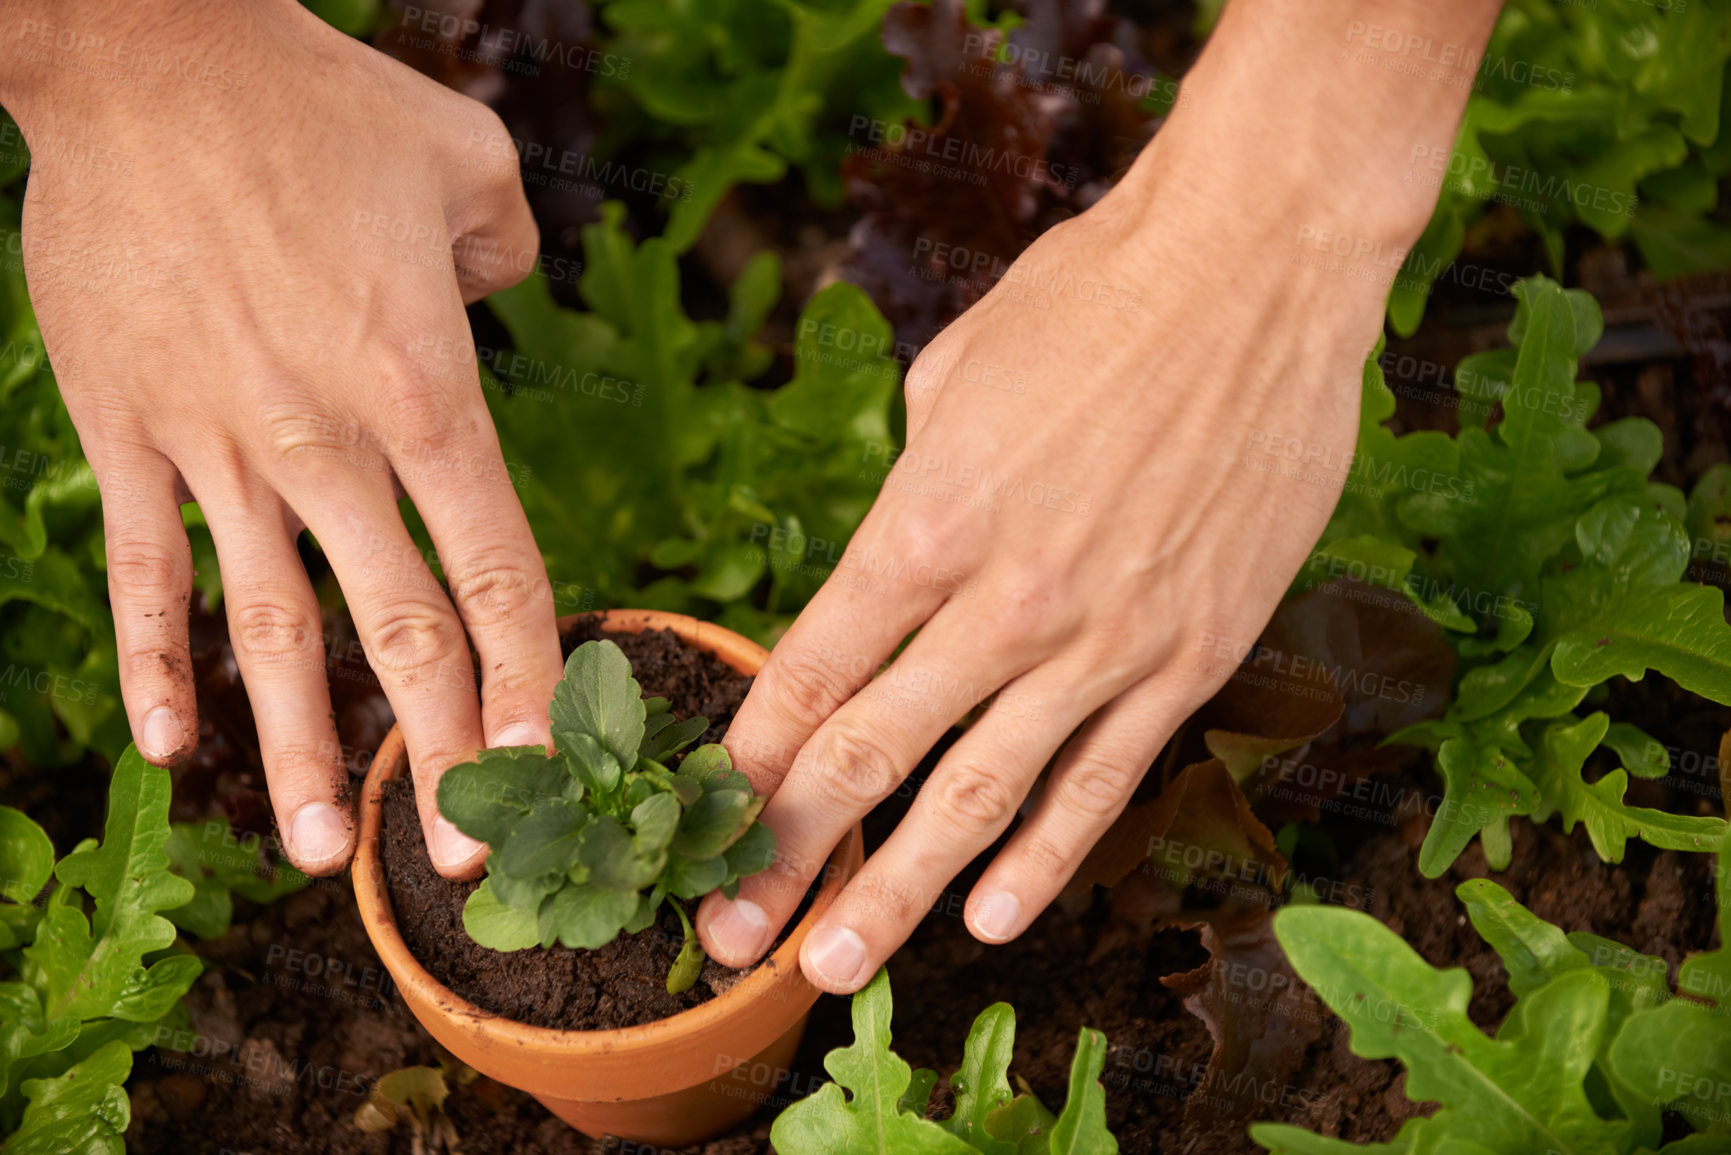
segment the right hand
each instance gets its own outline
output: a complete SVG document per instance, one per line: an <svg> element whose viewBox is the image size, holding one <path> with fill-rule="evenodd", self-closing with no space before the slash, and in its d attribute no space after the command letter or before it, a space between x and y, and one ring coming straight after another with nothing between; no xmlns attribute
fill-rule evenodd
<svg viewBox="0 0 1731 1155"><path fill-rule="evenodd" d="M562 665L544 566L514 490L481 392L464 304L521 279L539 248L505 127L490 111L328 27L291 0L91 1L40 6L38 29L9 38L3 97L35 155L24 207L25 266L33 304L70 413L102 488L110 587L126 710L139 750L154 763L175 762L197 745L198 723L186 624L193 569L179 504L197 500L215 539L236 658L251 701L278 825L289 860L313 875L341 869L355 845L344 760L331 712L318 605L294 544L305 527L327 555L406 740L433 864L450 878L478 873L486 851L437 815L433 788L442 771L484 746L548 742L547 706ZM453 596L447 598L406 530L395 503L406 492L429 527ZM167 54L189 64L165 73L100 58L125 42L130 60ZM104 47L63 51L40 28L99 34ZM483 665L477 701L470 638Z"/></svg>

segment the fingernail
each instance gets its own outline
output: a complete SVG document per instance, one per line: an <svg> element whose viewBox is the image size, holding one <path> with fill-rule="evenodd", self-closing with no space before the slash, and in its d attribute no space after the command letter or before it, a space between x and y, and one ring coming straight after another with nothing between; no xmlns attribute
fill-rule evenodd
<svg viewBox="0 0 1731 1155"><path fill-rule="evenodd" d="M476 856L483 848L483 844L462 833L442 814L434 819L432 843L429 852L435 867L445 870L458 868Z"/></svg>
<svg viewBox="0 0 1731 1155"><path fill-rule="evenodd" d="M740 964L754 960L760 956L769 945L770 925L767 915L759 905L746 899L725 900L720 899L717 911L709 920L707 925L708 937L719 953Z"/></svg>
<svg viewBox="0 0 1731 1155"><path fill-rule="evenodd" d="M859 985L859 973L865 964L866 948L860 936L849 928L832 926L820 929L806 944L805 955L812 968L829 984L851 990Z"/></svg>
<svg viewBox="0 0 1731 1155"><path fill-rule="evenodd" d="M141 752L151 761L159 761L167 758L176 752L182 743L185 731L178 717L172 709L166 706L160 706L151 710L145 718L140 739Z"/></svg>
<svg viewBox="0 0 1731 1155"><path fill-rule="evenodd" d="M290 831L293 848L301 865L307 868L315 868L345 854L349 843L349 824L337 808L326 802L312 802L301 807L292 818Z"/></svg>
<svg viewBox="0 0 1731 1155"><path fill-rule="evenodd" d="M1010 939L1018 932L1021 908L1019 900L1013 893L999 891L986 896L979 904L972 920L977 937L990 942L1000 943Z"/></svg>
<svg viewBox="0 0 1731 1155"><path fill-rule="evenodd" d="M509 725L497 734L491 744L492 748L519 746L543 745L545 740L537 729L528 723L519 722Z"/></svg>

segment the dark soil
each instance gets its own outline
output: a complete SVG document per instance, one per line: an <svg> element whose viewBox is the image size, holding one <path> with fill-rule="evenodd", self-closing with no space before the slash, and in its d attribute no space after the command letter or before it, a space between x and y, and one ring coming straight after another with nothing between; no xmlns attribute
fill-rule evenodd
<svg viewBox="0 0 1731 1155"><path fill-rule="evenodd" d="M707 960L695 985L677 995L667 992L664 980L685 940L678 914L663 906L656 925L595 950L577 950L562 946L503 953L477 945L464 930L461 911L480 881L453 882L438 875L429 862L411 781L398 779L386 784L381 846L393 908L410 950L443 985L483 1009L534 1026L579 1030L611 1029L655 1022L713 998L747 974ZM708 717L713 724L701 740L719 740L752 682L709 654L688 647L670 630L652 630L638 634L606 633L589 619L570 632L563 643L566 656L584 641L605 636L623 648L645 695L666 697L676 718ZM687 915L695 912L696 902L686 902Z"/></svg>

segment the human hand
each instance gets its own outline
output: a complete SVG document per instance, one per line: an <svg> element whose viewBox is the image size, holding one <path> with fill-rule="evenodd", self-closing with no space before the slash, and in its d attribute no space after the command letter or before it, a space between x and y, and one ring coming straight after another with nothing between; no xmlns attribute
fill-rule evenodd
<svg viewBox="0 0 1731 1155"><path fill-rule="evenodd" d="M514 152L496 115L325 25L291 0L252 2L24 4L4 31L0 99L18 120L34 156L24 208L24 259L32 301L70 413L100 484L125 710L141 753L160 764L185 756L198 741L186 618L193 566L178 505L196 499L215 537L236 660L251 701L275 812L289 859L310 874L339 870L354 848L346 773L329 701L319 609L294 543L303 527L315 534L347 598L363 645L405 734L433 865L453 878L478 872L486 851L436 814L434 785L444 769L487 745L544 743L561 658L544 571L483 401L463 303L520 280L537 254L537 235L514 167L476 162ZM448 599L405 528L395 502L406 492L426 522L452 593ZM478 701L469 640L483 663Z"/></svg>
<svg viewBox="0 0 1731 1155"><path fill-rule="evenodd" d="M1185 86L1187 100L1117 188L1087 213L1039 237L995 289L926 348L907 375L908 443L830 580L773 651L725 739L735 761L771 799L761 817L778 834L777 864L742 881L736 901L709 895L697 921L704 947L721 962L742 966L764 953L845 831L899 786L947 729L990 694L994 701L938 762L901 823L821 919L802 947L802 968L815 985L838 994L858 990L941 900L950 881L1003 833L1049 763L1050 779L966 900L963 914L975 936L992 944L1016 937L1055 896L1116 816L1175 727L1226 681L1267 620L1329 518L1353 459L1363 363L1378 337L1389 280L1426 221L1432 200L1386 171L1406 155L1399 143L1446 133L1460 115L1460 88L1406 91L1404 77L1343 77L1329 48L1339 29L1296 27L1317 16L1237 0ZM1345 235L1349 262L1307 241ZM1476 14L1486 36L1496 7Z"/></svg>

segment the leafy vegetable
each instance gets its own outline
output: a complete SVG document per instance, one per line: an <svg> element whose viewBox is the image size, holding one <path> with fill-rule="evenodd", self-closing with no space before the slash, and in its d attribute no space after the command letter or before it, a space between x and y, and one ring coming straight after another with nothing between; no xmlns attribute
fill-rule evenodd
<svg viewBox="0 0 1731 1155"><path fill-rule="evenodd" d="M556 306L544 278L534 278L487 300L511 334L516 357L493 359L506 378L487 393L507 461L533 462L521 497L558 591L594 590L602 602L696 613L768 642L822 583L878 491L869 463L886 458L894 442L889 418L899 376L888 326L861 290L838 282L815 293L799 317L793 380L773 391L744 384L765 369L750 343L774 299L778 270L774 255L760 255L734 287L729 321L691 321L683 310L675 250L659 237L635 245L623 230L623 206L611 202L583 233L587 262L579 288L589 312Z"/></svg>
<svg viewBox="0 0 1731 1155"><path fill-rule="evenodd" d="M882 969L852 1000L855 1043L829 1052L824 1065L835 1081L784 1110L772 1126L771 1141L782 1155L871 1155L889 1151L936 1155L1115 1155L1119 1146L1106 1128L1103 1085L1099 1081L1107 1050L1103 1034L1083 1027L1071 1069L1069 1093L1063 1112L1054 1117L1030 1092L1013 1093L1007 1074L1014 1044L1015 1016L1009 1004L996 1003L977 1016L965 1044L962 1068L950 1080L957 1106L949 1119L939 1121L926 1117L936 1072L913 1069L890 1050L891 991L887 972Z"/></svg>
<svg viewBox="0 0 1731 1155"><path fill-rule="evenodd" d="M107 1043L56 1077L26 1080L22 1092L29 1101L20 1126L4 1144L8 1155L60 1155L75 1151L85 1155L120 1155L125 1149L123 1134L130 1121L130 1103L123 1086L132 1064L131 1048L121 1041Z"/></svg>
<svg viewBox="0 0 1731 1155"><path fill-rule="evenodd" d="M719 743L694 749L674 768L671 760L709 726L704 718L675 721L664 698L645 700L624 653L612 641L589 641L573 650L550 707L555 754L540 746L489 750L444 774L438 789L439 810L461 830L489 845L488 876L465 904L464 927L477 943L503 952L555 944L588 950L652 925L664 900L699 898L715 889L734 895L739 878L769 867L776 847L773 832L755 821L766 797L754 794ZM673 902L686 936L666 986L674 994L694 984L704 957L683 907Z"/></svg>
<svg viewBox="0 0 1731 1155"><path fill-rule="evenodd" d="M1501 421L1482 425L1466 408L1457 441L1429 432L1397 437L1381 426L1394 404L1373 362L1367 366L1359 459L1379 484L1348 487L1314 558L1376 560L1388 584L1439 624L1459 657L1453 698L1444 717L1407 726L1392 738L1432 749L1446 790L1419 857L1425 875L1440 876L1475 836L1483 836L1492 867L1508 865L1510 818L1560 816L1567 830L1584 821L1602 857L1619 862L1629 837L1676 850L1717 846L1726 824L1718 818L1671 815L1623 803L1628 771L1651 775L1650 742L1627 724L1613 730L1608 716L1572 713L1596 685L1616 675L1637 679L1653 668L1694 692L1731 704L1731 627L1724 622L1720 591L1682 581L1689 553L1680 494L1647 481L1663 447L1658 429L1641 418L1585 428L1598 400L1596 386L1575 381L1576 361L1603 332L1598 307L1588 295L1536 276L1519 285L1519 306L1508 333L1515 347L1463 359L1458 376L1467 395L1501 405ZM1590 781L1582 774L1600 747L1627 764Z"/></svg>
<svg viewBox="0 0 1731 1155"><path fill-rule="evenodd" d="M1539 1150L1617 1155L1660 1149L1663 1110L1678 1110L1702 1133L1663 1145L1673 1155L1723 1149L1731 1122L1713 1103L1715 1090L1731 1084L1731 1040L1724 1028L1723 1009L1731 989L1731 952L1722 947L1684 961L1677 996L1666 987L1666 962L1589 933L1565 933L1537 918L1492 881L1474 878L1456 888L1478 933L1500 954L1516 1003L1492 1038L1465 1016L1473 981L1463 969L1434 970L1392 931L1362 912L1323 907L1290 907L1275 917L1276 932L1299 973L1350 1027L1353 1053L1368 1058L1398 1058L1407 1067L1407 1096L1442 1104L1431 1117L1409 1120L1392 1144L1367 1149L1285 1125L1257 1124L1250 1136L1271 1151L1301 1155L1369 1150L1403 1152L1458 1150L1507 1155ZM1721 847L1717 883L1721 928L1731 910L1731 841Z"/></svg>
<svg viewBox="0 0 1731 1155"><path fill-rule="evenodd" d="M1506 3L1483 56L1452 153L1415 155L1409 178L1440 190L1434 215L1395 282L1389 304L1390 322L1402 336L1415 332L1432 286L1458 254L1474 222L1493 205L1504 206L1541 237L1555 272L1563 269L1565 229L1579 221L1608 239L1630 238L1659 278L1731 267L1731 230L1710 218L1718 179L1731 171L1731 150L1722 131L1726 65L1731 55L1731 12L1717 4L1563 4L1537 0Z"/></svg>
<svg viewBox="0 0 1731 1155"><path fill-rule="evenodd" d="M130 746L117 765L110 787L108 814L103 841L87 840L53 868L58 883L39 908L0 901L0 928L19 952L4 957L18 978L0 983L0 1133L19 1122L23 1096L34 1098L41 1135L60 1135L47 1104L95 1099L111 1123L116 1117L109 1096L89 1088L114 1068L114 1059L96 1060L111 1047L141 1049L152 1041L158 1024L177 1024L184 1015L178 1002L203 968L197 957L172 951L176 928L165 915L194 898L194 885L170 872L165 846L169 839L169 771L148 763ZM0 819L9 841L28 850L8 868L20 886L6 896L34 899L45 880L46 835L16 811L6 811ZM120 1083L131 1063L126 1058L111 1082ZM89 1059L85 1074L58 1081ZM123 1105L117 1127L126 1125ZM87 914L85 895L95 902Z"/></svg>

